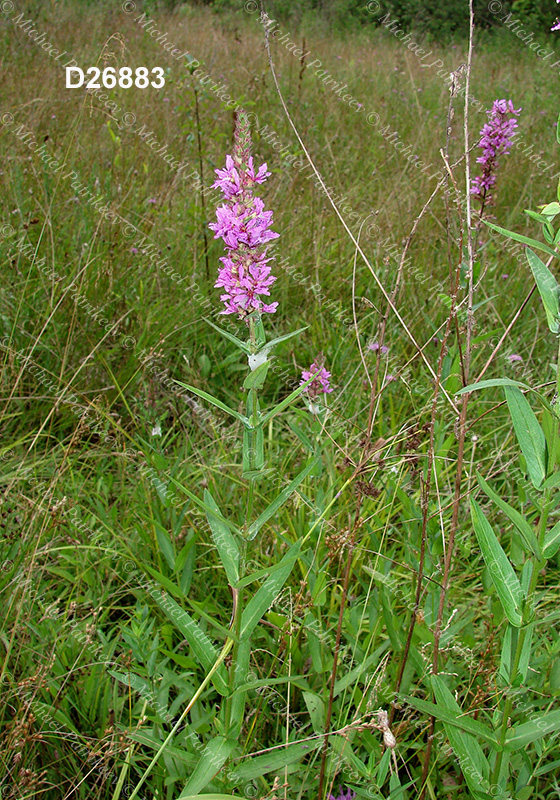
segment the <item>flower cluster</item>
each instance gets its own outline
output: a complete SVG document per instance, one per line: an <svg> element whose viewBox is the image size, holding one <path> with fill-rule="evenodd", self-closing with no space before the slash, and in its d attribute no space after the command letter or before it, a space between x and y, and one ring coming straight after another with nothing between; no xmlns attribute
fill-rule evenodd
<svg viewBox="0 0 560 800"><path fill-rule="evenodd" d="M242 319L254 311L273 313L279 303L266 304L260 299L260 295L270 295L269 288L276 279L271 273L266 245L280 235L270 229L272 222L272 211L265 211L263 201L253 195L253 185L263 183L269 175L266 163L260 166L256 172L250 152L250 134L248 118L241 109L237 115L232 156L226 156L226 168L216 170L217 179L212 186L223 191L225 203L216 210L217 221L208 226L215 232L214 238L222 238L227 249L226 255L220 258L222 265L215 287L223 287L225 291L220 298L225 304L224 314L238 313Z"/></svg>
<svg viewBox="0 0 560 800"><path fill-rule="evenodd" d="M311 365L309 370L302 371L302 379L299 384L302 385L314 376L314 379L305 390L310 399L314 399L321 393L330 394L333 390L330 386L329 380L332 375L319 363L319 359L315 359L317 360Z"/></svg>
<svg viewBox="0 0 560 800"><path fill-rule="evenodd" d="M356 797L356 793L349 789L345 793L341 786L339 795L335 797L331 794L329 794L329 800L352 800Z"/></svg>
<svg viewBox="0 0 560 800"><path fill-rule="evenodd" d="M482 206L487 205L492 201L491 191L496 181L495 173L498 155L507 154L512 144L514 131L517 127L517 123L514 117L508 117L508 114L519 115L521 108L515 111L512 100L507 101L503 99L494 101L492 109L488 112L489 122L485 124L480 132L481 138L479 144L483 151L483 155L476 159L483 166L482 175L474 178L471 187L471 192L481 201Z"/></svg>
<svg viewBox="0 0 560 800"><path fill-rule="evenodd" d="M551 31L555 31L560 30L560 20L557 18L554 24L551 28ZM557 3L560 3L560 0L556 0Z"/></svg>

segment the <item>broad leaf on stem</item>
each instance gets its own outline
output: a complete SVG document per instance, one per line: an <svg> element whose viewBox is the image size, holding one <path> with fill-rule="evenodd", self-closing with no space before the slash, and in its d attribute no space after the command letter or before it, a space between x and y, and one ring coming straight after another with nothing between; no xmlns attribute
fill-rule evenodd
<svg viewBox="0 0 560 800"><path fill-rule="evenodd" d="M523 598L523 591L514 570L484 514L475 500L471 498L471 514L475 534L495 588L505 613L510 623L516 627L520 627L522 623L521 602Z"/></svg>

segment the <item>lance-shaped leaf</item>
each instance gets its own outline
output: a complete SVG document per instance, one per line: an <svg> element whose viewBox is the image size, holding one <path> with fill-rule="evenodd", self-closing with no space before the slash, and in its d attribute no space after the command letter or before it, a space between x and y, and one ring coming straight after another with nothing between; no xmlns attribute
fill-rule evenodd
<svg viewBox="0 0 560 800"><path fill-rule="evenodd" d="M516 726L508 732L505 745L506 749L511 750L516 750L522 748L540 738L546 735L560 731L560 710L555 710L530 721Z"/></svg>
<svg viewBox="0 0 560 800"><path fill-rule="evenodd" d="M205 400L229 414L247 426L250 424L248 419L218 399L206 392L190 385L179 381L174 381L174 382Z"/></svg>
<svg viewBox="0 0 560 800"><path fill-rule="evenodd" d="M451 746L458 760L467 784L472 794L476 798L481 790L485 792L490 791L489 780L490 768L488 762L479 744L475 737L448 723L443 722ZM438 707L443 707L449 712L458 717L462 717L462 710L445 684L437 675L431 675L431 681Z"/></svg>
<svg viewBox="0 0 560 800"><path fill-rule="evenodd" d="M247 355L251 352L249 346L234 335L224 330L218 326L208 319L204 317L203 319L217 331L230 341L234 343L241 350Z"/></svg>
<svg viewBox="0 0 560 800"><path fill-rule="evenodd" d="M262 527L279 509L284 504L299 485L315 467L319 461L319 458L314 458L277 497L259 516L250 526L248 532L247 539L250 540L254 539Z"/></svg>
<svg viewBox="0 0 560 800"><path fill-rule="evenodd" d="M492 580L505 613L510 623L516 627L520 627L522 623L521 603L523 596L523 591L514 570L480 507L475 500L471 498L471 513L475 534L485 562L489 570Z"/></svg>
<svg viewBox="0 0 560 800"><path fill-rule="evenodd" d="M230 740L222 736L217 736L210 740L202 752L198 763L188 780L178 800L184 800L186 797L199 795L200 791L206 787L221 768L238 744L236 740Z"/></svg>
<svg viewBox="0 0 560 800"><path fill-rule="evenodd" d="M519 512L507 503L495 492L491 488L477 470L477 478L480 485L483 490L487 495L508 517L513 523L521 535L523 540L529 549L537 558L541 559L542 555L536 536L531 526Z"/></svg>
<svg viewBox="0 0 560 800"><path fill-rule="evenodd" d="M323 740L319 738L314 740L300 743L296 742L285 747L274 750L267 754L255 757L247 760L233 770L237 780L242 781L250 780L273 771L281 770L288 765L300 761L321 746Z"/></svg>
<svg viewBox="0 0 560 800"><path fill-rule="evenodd" d="M243 389L256 389L261 388L265 381L270 363L269 361L264 361L252 371L247 376L243 384Z"/></svg>
<svg viewBox="0 0 560 800"><path fill-rule="evenodd" d="M222 516L218 507L213 497L209 491L205 490L204 497L206 504L213 511L207 511L207 519L211 529L213 541L216 545L222 564L224 567L229 583L231 587L236 587L239 579L239 551L237 543L229 528L222 521Z"/></svg>
<svg viewBox="0 0 560 800"><path fill-rule="evenodd" d="M507 386L515 386L527 389L531 389L528 385L521 382L505 378L498 378L494 379L490 379L481 381L464 387L455 393L456 396L469 392L485 388L490 388L498 386L502 387Z"/></svg>
<svg viewBox="0 0 560 800"><path fill-rule="evenodd" d="M485 224L492 229L497 231L510 238L543 251L550 255L559 256L557 252L547 245L538 241L512 231L507 230L485 220L483 220L484 224Z"/></svg>
<svg viewBox="0 0 560 800"><path fill-rule="evenodd" d="M266 353L270 352L272 348L283 342L288 340L293 337L307 330L308 326L297 330L276 338L268 342L265 347L260 350L259 353L266 352Z"/></svg>
<svg viewBox="0 0 560 800"><path fill-rule="evenodd" d="M544 433L529 403L521 391L517 387L505 386L504 391L517 439L520 447L527 463L527 469L531 480L535 488L539 489L546 477L546 441Z"/></svg>
<svg viewBox="0 0 560 800"><path fill-rule="evenodd" d="M560 522L557 522L552 529L545 534L543 552L543 556L548 559L555 555L560 545Z"/></svg>
<svg viewBox="0 0 560 800"><path fill-rule="evenodd" d="M300 542L295 542L281 561L279 567L267 579L251 599L242 614L241 623L240 640L244 639L250 635L265 613L270 607L282 589L292 570L300 551Z"/></svg>
<svg viewBox="0 0 560 800"><path fill-rule="evenodd" d="M180 798L180 800L240 800L240 795L228 795L219 793L201 794L186 796L183 793Z"/></svg>
<svg viewBox="0 0 560 800"><path fill-rule="evenodd" d="M210 671L219 657L219 653L215 646L190 615L183 609L168 595L161 595L159 587L155 586L150 589L149 593L187 641L194 658L205 670ZM226 678L225 668L221 664L212 676L212 680L217 690L224 696L229 695L229 688Z"/></svg>
<svg viewBox="0 0 560 800"><path fill-rule="evenodd" d="M546 315L549 328L553 333L558 333L560 329L559 287L553 274L537 255L529 248L526 251L526 256L534 277L542 300Z"/></svg>
<svg viewBox="0 0 560 800"><path fill-rule="evenodd" d="M465 716L460 716L444 707L436 704L413 697L399 695L400 699L406 702L414 708L447 724L450 724L476 736L491 745L495 750L500 750L501 748L494 734L487 729L487 727L478 721Z"/></svg>
<svg viewBox="0 0 560 800"><path fill-rule="evenodd" d="M193 503L202 509L207 513L209 512L214 513L213 509L208 506L205 502L201 500L194 494L184 486L172 477L170 476L170 481L185 493ZM234 523L219 515L220 521L240 536L242 535L240 530Z"/></svg>
<svg viewBox="0 0 560 800"><path fill-rule="evenodd" d="M316 378L316 374L314 374L303 384L295 390L262 418L261 423L263 426L271 419L281 411L295 401Z"/></svg>

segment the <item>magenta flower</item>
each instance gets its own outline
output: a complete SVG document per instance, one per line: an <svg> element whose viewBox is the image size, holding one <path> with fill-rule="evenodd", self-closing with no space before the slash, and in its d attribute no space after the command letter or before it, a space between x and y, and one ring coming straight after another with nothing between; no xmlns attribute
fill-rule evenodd
<svg viewBox="0 0 560 800"><path fill-rule="evenodd" d="M226 158L226 169L222 170L216 170L218 178L213 185L213 188L221 188L227 200L241 195L244 188L249 188L255 183L262 184L269 177L271 173L267 171L267 164L265 163L260 167L256 176L254 171L253 158L249 157L243 181L236 167L232 157L228 155Z"/></svg>
<svg viewBox="0 0 560 800"><path fill-rule="evenodd" d="M356 793L349 789L345 793L342 788L341 786L340 793L336 797L329 793L329 800L352 800L356 797Z"/></svg>
<svg viewBox="0 0 560 800"><path fill-rule="evenodd" d="M331 375L320 362L319 356L311 366L309 370L303 370L302 375L302 379L300 382L300 386L314 376L314 380L309 384L305 390L310 399L315 399L321 393L329 394L333 391L329 382Z"/></svg>
<svg viewBox="0 0 560 800"><path fill-rule="evenodd" d="M269 288L276 279L271 273L266 245L280 235L269 228L273 223L273 212L264 210L264 202L253 194L253 185L263 183L269 175L266 163L260 166L256 173L250 151L251 147L249 123L246 113L240 110L237 115L234 139L233 155L226 156L226 168L216 170L217 178L212 188L219 188L223 192L225 203L216 210L216 221L208 226L215 233L214 238L222 238L227 249L226 256L219 258L222 263L215 286L224 288L226 292L219 297L225 305L224 314L238 313L242 319L252 312L274 313L278 302L267 304L260 299L261 295L270 296Z"/></svg>
<svg viewBox="0 0 560 800"><path fill-rule="evenodd" d="M508 114L518 115L522 109L514 110L512 99L508 101L503 99L494 101L492 109L488 112L489 120L483 127L480 133L481 138L479 144L483 151L482 157L477 158L477 162L483 165L482 175L474 177L471 187L471 191L481 202L482 208L492 202L492 196L491 191L496 181L497 157L508 153L513 141L514 130L517 126L517 121L513 118L508 118Z"/></svg>
<svg viewBox="0 0 560 800"><path fill-rule="evenodd" d="M217 223L212 223L208 226L215 231L215 238L223 238L227 248L236 249L241 245L245 245L250 248L258 247L279 236L279 234L268 229L268 225L272 222L272 211L265 212L262 200L256 196L253 200L252 208L248 207L243 204L234 203L233 206L221 206L216 210Z"/></svg>
<svg viewBox="0 0 560 800"><path fill-rule="evenodd" d="M510 361L510 363L522 362L523 358L518 354L511 354L505 357Z"/></svg>
<svg viewBox="0 0 560 800"><path fill-rule="evenodd" d="M389 350L389 347L385 345L381 345L381 348L377 341L368 344L368 349L374 352L380 351L382 354L386 354Z"/></svg>
<svg viewBox="0 0 560 800"><path fill-rule="evenodd" d="M560 20L557 18L554 24L551 28L551 31L555 31L560 30ZM560 0L556 0L557 4L558 2L559 4Z"/></svg>

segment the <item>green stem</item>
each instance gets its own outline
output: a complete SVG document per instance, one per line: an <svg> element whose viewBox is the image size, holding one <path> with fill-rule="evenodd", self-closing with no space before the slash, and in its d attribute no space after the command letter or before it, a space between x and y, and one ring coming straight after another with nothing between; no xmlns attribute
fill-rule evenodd
<svg viewBox="0 0 560 800"><path fill-rule="evenodd" d="M238 654L240 642L241 621L242 613L243 589L233 589L234 597L234 617L232 623L232 629L235 636L232 655L232 660L229 669L229 687L230 693L226 700L225 724L226 736L229 736L230 730L237 723L232 718L232 708L233 702L232 695L235 688L235 681L236 667L238 660ZM240 580L244 575L244 568L245 552L240 553ZM245 548L245 541L242 546Z"/></svg>

